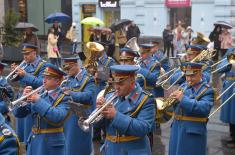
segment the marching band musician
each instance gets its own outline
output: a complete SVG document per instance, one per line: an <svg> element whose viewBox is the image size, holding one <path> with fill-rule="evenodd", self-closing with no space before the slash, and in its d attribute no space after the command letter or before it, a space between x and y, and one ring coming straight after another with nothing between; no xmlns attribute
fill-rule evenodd
<svg viewBox="0 0 235 155"><path fill-rule="evenodd" d="M185 73L186 77L186 82L181 85L182 90L177 90L170 95L171 98L175 99L180 102L174 106L174 116L173 114L174 119L172 123L171 130L169 146L169 155L180 155L184 154L197 155L205 155L206 153L207 131L206 127L208 119L208 116L213 105L214 99L214 92L211 86L208 85L202 78L202 64L198 63L184 62L182 68Z"/></svg>
<svg viewBox="0 0 235 155"><path fill-rule="evenodd" d="M95 88L94 80L92 76L87 74L86 70L82 68L80 68L78 62L78 58L63 58L64 65L63 69L68 72L68 79L61 86L64 91L64 93L69 95L71 96L73 101L89 107L86 109L92 111L91 108L94 102ZM90 155L92 151L92 135L91 131L87 132L85 132L78 126L78 122L79 118L74 114L72 114L65 123L64 131L66 140L66 155L72 155L77 154L86 155ZM89 111L87 111L87 114L89 114Z"/></svg>
<svg viewBox="0 0 235 155"><path fill-rule="evenodd" d="M169 63L169 58L168 60L167 56L164 55L163 51L159 49L159 44L160 42L156 40L154 40L150 43L153 45L150 52L152 53L153 59L155 59L155 61L158 61L161 65L162 67L166 72L170 70Z"/></svg>
<svg viewBox="0 0 235 155"><path fill-rule="evenodd" d="M120 54L119 61L121 65L135 65L135 63L134 59L138 57L139 57L139 55L137 51L133 51L131 48L125 47L120 49Z"/></svg>
<svg viewBox="0 0 235 155"><path fill-rule="evenodd" d="M234 63L230 63L227 59L226 61L222 61L217 67L219 73L223 74L224 72L224 77L220 79L222 79L222 88L221 92L224 92L229 86L232 86L226 93L222 96L221 103L223 103L230 97L234 94L234 86L231 85L233 85L235 81L235 72ZM235 100L233 96L221 109L221 111L220 120L225 123L229 123L230 131L230 135L232 137L225 140L226 142L227 147L231 148L235 148L235 106L234 104ZM234 55L234 48L229 48L223 58L226 58L226 56L233 55Z"/></svg>
<svg viewBox="0 0 235 155"><path fill-rule="evenodd" d="M34 90L35 89L40 86L42 85L42 74L45 69L48 65L49 64L44 61L43 61L41 57L37 54L38 47L34 45L30 44L23 44L22 53L23 53L23 57L25 62L22 65L22 66L17 69L16 74L18 75L17 78L13 79L13 81L18 80L21 87L30 86L32 86ZM28 117L21 119L22 118L16 119L16 132L19 137L20 142L26 142L30 132L31 132L32 123L32 119L31 117ZM11 65L11 70L13 71L17 66L14 64Z"/></svg>
<svg viewBox="0 0 235 155"><path fill-rule="evenodd" d="M0 154L3 155L19 155L19 142L17 137L13 130L9 125L5 123L5 120L1 113L0 116Z"/></svg>
<svg viewBox="0 0 235 155"><path fill-rule="evenodd" d="M102 73L103 70L104 72L106 67L109 71L110 67L111 66L116 64L116 63L114 59L110 57L107 56L106 52L103 45L101 44L105 44L103 43L97 43L100 44L103 46L103 48L100 48L99 55L97 63L98 63L98 70L97 74ZM102 75L100 79L99 76L99 75L95 75L96 79L98 83L99 84L95 86L98 86L97 94L102 90L103 90L106 84L107 80L106 78L102 79ZM109 75L109 72L108 73Z"/></svg>
<svg viewBox="0 0 235 155"><path fill-rule="evenodd" d="M107 132L105 143L102 148L105 155L110 155L139 154L146 154L150 155L151 153L149 141L147 135L152 129L154 123L155 117L155 101L153 97L148 93L144 92L140 86L135 82L135 77L136 73L139 68L133 65L115 65L111 66L111 70L113 79L113 83L115 91L108 93L105 98L101 97L97 99L97 106L100 107L105 103L105 99L107 99L111 96L116 95L118 96L111 102L114 103L109 105L101 112L104 117L103 122L104 120Z"/></svg>
<svg viewBox="0 0 235 155"><path fill-rule="evenodd" d="M10 118L8 114L9 111L7 105L6 101L9 101L13 99L14 97L14 93L13 89L10 84L9 85L5 77L2 76L5 65L6 66L8 65L2 62L0 62L0 86L2 90L0 99L0 112L5 118L6 123L9 125L10 125Z"/></svg>
<svg viewBox="0 0 235 155"><path fill-rule="evenodd" d="M53 65L47 67L43 73L43 84L44 92L40 93L36 92L29 96L26 101L28 104L14 109L14 113L16 117L25 117L29 114L33 120L33 127L31 128L31 132L28 138L27 143L27 155L45 155L43 154L50 155L64 155L65 151L65 137L63 132L64 130L63 128L64 122L68 116L68 112L69 108L67 104L69 97L64 94L60 86L62 80L65 73L57 67ZM24 88L23 96L29 94L32 90L32 86L28 86Z"/></svg>
<svg viewBox="0 0 235 155"><path fill-rule="evenodd" d="M161 67L160 63L155 61L156 60L152 58L151 48L154 46L151 44L141 44L140 47L140 58L141 56L140 68L137 75L137 81L144 90L148 91L155 97L160 97L164 96L164 92L162 88L158 87L155 87L156 82L159 75L160 75L160 71Z"/></svg>
<svg viewBox="0 0 235 155"><path fill-rule="evenodd" d="M106 85L108 78L109 80L110 74L110 66L114 65L115 63L115 61L110 57L108 57L105 51L105 49L101 42L88 42L86 45L88 49L89 50L94 52L90 52L92 53L95 52L97 57L95 58L97 59L96 62L98 64L97 69L94 75L93 74L95 81L95 99L96 97L100 91L104 89ZM101 132L94 127L94 134L93 139L102 139Z"/></svg>
<svg viewBox="0 0 235 155"><path fill-rule="evenodd" d="M185 61L188 62L192 61L193 59L199 55L201 51L205 49L205 47L200 45L190 45L186 46L187 50L186 51ZM181 70L177 70L172 76L170 79L170 84L173 84L183 73L183 71ZM208 69L203 69L203 79L209 83L210 81L211 76L210 74L210 70ZM180 85L186 81L185 76L183 76L176 84ZM209 66L206 68L210 68Z"/></svg>

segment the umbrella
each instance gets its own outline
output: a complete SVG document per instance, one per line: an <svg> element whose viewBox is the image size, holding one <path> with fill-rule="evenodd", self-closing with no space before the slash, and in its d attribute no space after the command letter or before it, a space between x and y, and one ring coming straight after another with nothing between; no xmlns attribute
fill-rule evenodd
<svg viewBox="0 0 235 155"><path fill-rule="evenodd" d="M128 19L122 19L120 20L115 22L109 27L113 30L117 30L120 29L124 26L130 24L132 21Z"/></svg>
<svg viewBox="0 0 235 155"><path fill-rule="evenodd" d="M45 18L45 22L50 23L54 23L56 21L65 23L70 21L71 19L71 17L61 12L56 12L51 14Z"/></svg>
<svg viewBox="0 0 235 155"><path fill-rule="evenodd" d="M227 22L223 21L218 21L213 24L216 26L218 25L227 29L232 29L232 25Z"/></svg>
<svg viewBox="0 0 235 155"><path fill-rule="evenodd" d="M104 22L98 18L94 17L88 17L86 18L81 21L81 24L90 25L92 25L99 26L97 25L102 26L104 25Z"/></svg>
<svg viewBox="0 0 235 155"><path fill-rule="evenodd" d="M33 32L34 31L38 31L38 29L36 28L37 27L32 24L33 23L20 22L15 26L16 31L17 30L24 30L28 28L31 28Z"/></svg>
<svg viewBox="0 0 235 155"><path fill-rule="evenodd" d="M93 32L98 31L107 33L112 32L110 28L104 27L91 27L93 28L89 28L89 31Z"/></svg>

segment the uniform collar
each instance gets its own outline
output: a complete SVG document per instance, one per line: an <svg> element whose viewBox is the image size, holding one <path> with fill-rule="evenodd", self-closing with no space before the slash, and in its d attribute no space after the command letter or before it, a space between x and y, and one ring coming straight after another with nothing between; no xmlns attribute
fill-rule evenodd
<svg viewBox="0 0 235 155"><path fill-rule="evenodd" d="M58 96L59 94L60 89L58 86L57 88L53 90L47 91L48 96L49 96L53 99L55 100Z"/></svg>
<svg viewBox="0 0 235 155"><path fill-rule="evenodd" d="M134 88L129 94L129 95L126 96L125 99L131 101L132 103L135 102L135 101L138 97L141 91L140 87L137 83Z"/></svg>
<svg viewBox="0 0 235 155"><path fill-rule="evenodd" d="M32 67L37 67L37 66L39 63L41 59L40 56L37 56L35 60L31 63L27 64L30 65L34 66Z"/></svg>

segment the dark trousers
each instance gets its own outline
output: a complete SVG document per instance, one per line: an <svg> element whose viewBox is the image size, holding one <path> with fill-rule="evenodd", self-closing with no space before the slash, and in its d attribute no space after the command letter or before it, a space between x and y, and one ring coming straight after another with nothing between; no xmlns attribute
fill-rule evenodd
<svg viewBox="0 0 235 155"><path fill-rule="evenodd" d="M173 55L174 54L174 47L173 47L173 44L164 44L164 55L165 53L165 52L168 57L170 56L170 51L171 51L171 56L173 57L175 55ZM167 52L167 53L166 52Z"/></svg>
<svg viewBox="0 0 235 155"><path fill-rule="evenodd" d="M230 130L230 134L232 138L233 141L235 141L235 124L229 124Z"/></svg>
<svg viewBox="0 0 235 155"><path fill-rule="evenodd" d="M112 44L108 46L107 55L111 57L113 57L113 55L115 51L115 46L116 45Z"/></svg>

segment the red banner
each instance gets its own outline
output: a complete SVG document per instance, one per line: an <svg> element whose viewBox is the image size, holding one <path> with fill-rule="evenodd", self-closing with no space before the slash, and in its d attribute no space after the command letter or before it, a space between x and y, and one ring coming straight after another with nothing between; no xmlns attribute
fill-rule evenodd
<svg viewBox="0 0 235 155"><path fill-rule="evenodd" d="M175 8L180 7L189 7L191 3L190 4L190 0L165 0L165 5L168 7L173 8L177 7Z"/></svg>

